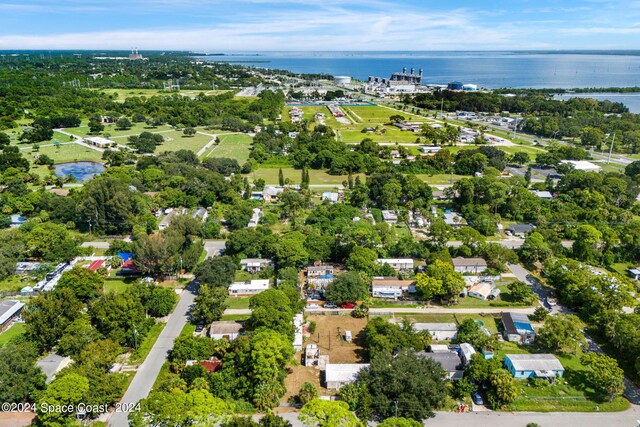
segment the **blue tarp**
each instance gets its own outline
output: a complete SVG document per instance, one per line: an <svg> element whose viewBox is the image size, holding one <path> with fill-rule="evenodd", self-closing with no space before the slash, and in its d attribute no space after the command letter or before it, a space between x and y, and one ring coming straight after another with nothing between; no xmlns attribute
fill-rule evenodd
<svg viewBox="0 0 640 427"><path fill-rule="evenodd" d="M133 258L133 253L127 252L122 252L117 254L117 256L121 258L123 261L127 261Z"/></svg>
<svg viewBox="0 0 640 427"><path fill-rule="evenodd" d="M333 277L333 275L332 274L328 274L326 275L320 276L320 279L332 279Z"/></svg>
<svg viewBox="0 0 640 427"><path fill-rule="evenodd" d="M530 323L518 322L514 322L515 327L519 330L534 331L534 330L531 324Z"/></svg>

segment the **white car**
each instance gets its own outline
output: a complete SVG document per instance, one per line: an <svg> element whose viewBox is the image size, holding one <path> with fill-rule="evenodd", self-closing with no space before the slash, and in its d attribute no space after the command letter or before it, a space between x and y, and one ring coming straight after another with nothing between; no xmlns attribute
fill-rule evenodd
<svg viewBox="0 0 640 427"><path fill-rule="evenodd" d="M319 307L319 305L314 303L310 304L308 304L306 305L306 309L318 309Z"/></svg>

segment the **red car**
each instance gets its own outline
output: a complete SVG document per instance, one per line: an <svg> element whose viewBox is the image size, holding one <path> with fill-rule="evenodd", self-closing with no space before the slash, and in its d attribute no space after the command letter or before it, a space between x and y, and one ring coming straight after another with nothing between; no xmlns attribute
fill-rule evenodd
<svg viewBox="0 0 640 427"><path fill-rule="evenodd" d="M345 303L342 303L340 307L344 309L353 309L357 306L353 303L349 302Z"/></svg>

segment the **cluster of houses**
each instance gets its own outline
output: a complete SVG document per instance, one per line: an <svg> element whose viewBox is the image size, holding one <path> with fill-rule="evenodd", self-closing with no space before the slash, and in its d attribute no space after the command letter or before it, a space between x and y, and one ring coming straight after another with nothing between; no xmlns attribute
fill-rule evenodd
<svg viewBox="0 0 640 427"><path fill-rule="evenodd" d="M156 212L156 217L159 218L164 214L163 218L158 224L158 229L161 231L167 228L170 224L173 218L178 215L185 215L187 214L196 219L203 222L207 219L209 213L209 209L202 207L198 207L190 210L186 208L169 208Z"/></svg>
<svg viewBox="0 0 640 427"><path fill-rule="evenodd" d="M303 118L304 114L304 113L300 108L293 106L289 111L290 119L291 117L291 122L294 123L301 122Z"/></svg>

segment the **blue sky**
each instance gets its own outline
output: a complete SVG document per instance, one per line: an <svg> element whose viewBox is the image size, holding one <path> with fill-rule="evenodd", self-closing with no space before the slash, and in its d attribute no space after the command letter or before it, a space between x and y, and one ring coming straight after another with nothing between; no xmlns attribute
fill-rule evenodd
<svg viewBox="0 0 640 427"><path fill-rule="evenodd" d="M640 0L581 0L449 1L414 0L402 1L380 0L69 0L0 0L0 49L127 49L135 45L142 50L167 50L172 49L212 51L311 50L489 50L512 49L640 49Z"/></svg>

